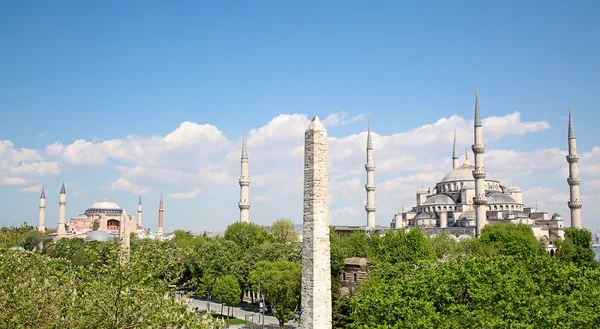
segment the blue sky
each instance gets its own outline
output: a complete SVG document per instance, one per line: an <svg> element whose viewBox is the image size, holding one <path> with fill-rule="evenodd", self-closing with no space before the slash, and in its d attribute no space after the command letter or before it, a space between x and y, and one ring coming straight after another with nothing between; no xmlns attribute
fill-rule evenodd
<svg viewBox="0 0 600 329"><path fill-rule="evenodd" d="M514 180L525 191L525 203L537 200L551 212L559 211L568 223L565 180L566 120L568 104L573 104L581 164L585 227L600 229L594 214L600 201L591 191L600 187L600 151L595 130L599 119L600 61L598 37L600 4L593 1L564 2L558 1L423 1L419 3L339 1L309 2L254 1L208 2L109 1L98 3L74 1L0 3L0 108L4 123L0 136L6 145L0 152L0 179L10 177L0 187L0 224L36 222L38 197L34 192L39 185L47 187L47 223L56 224L58 214L58 191L63 180L68 187L67 216L75 216L106 195L133 214L139 193L144 194L145 222L154 229L159 195L165 193L165 229L217 230L238 219L239 144L244 125L249 129L251 220L266 224L281 216L301 222L301 157L291 151L302 146L302 132L313 114L329 119L326 123L331 138L332 221L337 224L364 224L364 136L367 116L371 118L376 138L375 162L383 169L376 169L377 224L388 225L394 212L414 203L414 192L423 184L432 185L448 171L452 129L458 126L460 150L470 145L474 90L478 85L483 117L499 117L489 124L493 134L484 136L489 150L498 152L485 166L497 179ZM143 154L136 153L135 146L143 147Z"/></svg>

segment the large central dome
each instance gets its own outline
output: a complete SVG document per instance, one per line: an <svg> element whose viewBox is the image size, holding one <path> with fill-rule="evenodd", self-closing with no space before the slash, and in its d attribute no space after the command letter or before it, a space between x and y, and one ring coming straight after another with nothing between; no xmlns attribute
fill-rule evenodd
<svg viewBox="0 0 600 329"><path fill-rule="evenodd" d="M455 169L445 175L441 181L442 182L468 181L474 181L473 173L474 167L469 165L467 166L462 166ZM486 181L496 181L488 172L486 176Z"/></svg>
<svg viewBox="0 0 600 329"><path fill-rule="evenodd" d="M123 210L119 205L104 198L103 201L96 202L89 207L85 212L85 215L101 214L108 215L118 215L122 214Z"/></svg>

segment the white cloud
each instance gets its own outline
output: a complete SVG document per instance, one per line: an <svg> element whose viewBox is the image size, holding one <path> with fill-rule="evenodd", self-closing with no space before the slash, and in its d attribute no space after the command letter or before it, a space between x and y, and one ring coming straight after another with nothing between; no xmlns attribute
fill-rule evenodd
<svg viewBox="0 0 600 329"><path fill-rule="evenodd" d="M20 189L19 190L20 193L41 193L42 187L42 185L40 184L35 184L37 185L27 186L29 187L24 187Z"/></svg>
<svg viewBox="0 0 600 329"><path fill-rule="evenodd" d="M87 141L79 140L65 145L59 142L47 146L45 156L57 159L49 162L35 149L15 149L10 141L0 142L0 186L35 186L37 178L57 174L66 167L89 166L104 166L115 169L120 177L104 187L113 190L120 190L138 194L152 190L183 191L169 194L170 199L193 199L202 194L202 201L227 204L236 209L239 189L241 135L229 138L213 125L185 122L165 136L144 137L129 135L120 139ZM377 225L388 225L394 213L400 210L403 203L409 208L415 204L415 194L422 183L427 189L439 181L451 168L450 155L454 129L458 129L457 141L459 152L472 144L472 121L455 115L416 128L387 135L378 133L377 122L372 122L376 183ZM305 114L280 114L262 126L249 129L247 138L251 184L249 188L254 204L251 213L263 216L298 218L301 214L304 148L304 133L312 118ZM507 185L513 179L525 190L524 198L527 203L538 201L551 212L560 211L565 216L567 186L565 181L567 164L565 158L566 150L559 148L520 151L488 148L485 154L486 168L489 173ZM356 132L345 136L328 135L331 215L333 224L363 225L366 217L364 208L365 200L366 125ZM511 135L521 135L551 129L546 121L523 122L519 111L502 116L483 118L485 142L499 140ZM582 177L582 197L584 205L593 200L592 186L596 186L600 180L600 145L587 152L582 152L579 166ZM345 125L365 119L363 115L351 116L344 112L330 114L323 121L327 127Z"/></svg>
<svg viewBox="0 0 600 329"><path fill-rule="evenodd" d="M127 191L137 195L143 195L149 188L145 186L142 186L134 184L122 177L115 181L108 184L108 190L115 191Z"/></svg>
<svg viewBox="0 0 600 329"><path fill-rule="evenodd" d="M343 111L341 112L335 112L331 114L321 122L327 127L340 126L364 120L366 115L362 114L350 117L348 113Z"/></svg>
<svg viewBox="0 0 600 329"><path fill-rule="evenodd" d="M200 193L200 188L199 188L194 189L194 190L186 192L171 193L167 196L171 199L195 199Z"/></svg>

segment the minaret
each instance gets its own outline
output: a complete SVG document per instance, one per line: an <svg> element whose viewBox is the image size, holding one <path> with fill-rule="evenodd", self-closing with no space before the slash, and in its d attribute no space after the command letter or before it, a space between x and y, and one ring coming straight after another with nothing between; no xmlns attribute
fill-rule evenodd
<svg viewBox="0 0 600 329"><path fill-rule="evenodd" d="M162 194L161 192L159 208L158 227L158 233L157 231L158 239L161 240L162 240L163 234L163 199Z"/></svg>
<svg viewBox="0 0 600 329"><path fill-rule="evenodd" d="M456 151L456 128L454 131L453 151L452 157L453 163L453 169L455 169L459 167L459 158Z"/></svg>
<svg viewBox="0 0 600 329"><path fill-rule="evenodd" d="M142 199L140 194L139 198L138 207L138 228L142 228Z"/></svg>
<svg viewBox="0 0 600 329"><path fill-rule="evenodd" d="M365 208L367 215L367 230L373 230L376 224L375 217L376 206L375 205L375 197L374 193L375 189L374 174L375 167L373 159L373 149L371 133L370 124L370 118L368 122L367 147L367 162L365 167L367 174L367 183L365 186L367 193L367 202Z"/></svg>
<svg viewBox="0 0 600 329"><path fill-rule="evenodd" d="M578 173L578 165L579 157L576 151L576 142L575 131L572 116L571 105L569 105L569 116L568 139L569 154L566 157L567 161L569 164L569 176L567 180L570 190L570 198L568 205L570 209L571 221L571 227L582 228L580 210L582 206L579 190L580 180Z"/></svg>
<svg viewBox="0 0 600 329"><path fill-rule="evenodd" d="M238 204L240 211L240 222L249 223L249 210L250 206L249 197L249 188L250 182L248 168L248 155L246 141L246 130L244 127L244 132L243 136L241 158L241 175L239 179L240 191L240 200Z"/></svg>
<svg viewBox="0 0 600 329"><path fill-rule="evenodd" d="M38 231L43 232L45 232L45 202L46 204L45 196L45 192L43 186L42 189L40 199L39 208L38 227Z"/></svg>
<svg viewBox="0 0 600 329"><path fill-rule="evenodd" d="M473 176L475 180L475 197L472 199L475 206L476 216L476 236L480 236L482 228L485 226L487 220L486 216L487 200L485 193L485 179L486 175L484 167L484 158L485 145L483 144L482 131L482 124L480 114L478 99L478 89L476 88L475 110L474 129L474 144L472 145L472 149L475 159L475 168L473 171Z"/></svg>
<svg viewBox="0 0 600 329"><path fill-rule="evenodd" d="M63 237L66 233L65 223L66 203L66 192L64 183L63 182L60 193L59 208L59 218L57 230L57 234L59 238Z"/></svg>
<svg viewBox="0 0 600 329"><path fill-rule="evenodd" d="M320 120L315 116L305 132L304 159L304 182L302 260L302 277L301 300L302 307L301 328L308 329L332 329L331 279L330 264L330 219L329 215L327 132Z"/></svg>

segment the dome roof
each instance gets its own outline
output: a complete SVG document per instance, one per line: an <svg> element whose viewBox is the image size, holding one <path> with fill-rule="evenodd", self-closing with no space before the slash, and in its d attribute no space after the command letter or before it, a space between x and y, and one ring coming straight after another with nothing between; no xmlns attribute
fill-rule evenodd
<svg viewBox="0 0 600 329"><path fill-rule="evenodd" d="M452 205L456 204L454 200L450 197L446 195L442 194L437 194L435 195L430 197L422 204L427 205L447 205L451 204Z"/></svg>
<svg viewBox="0 0 600 329"><path fill-rule="evenodd" d="M101 241L103 242L112 240L114 238L110 233L103 231L93 231L88 234L88 235L85 240L86 241Z"/></svg>
<svg viewBox="0 0 600 329"><path fill-rule="evenodd" d="M468 181L465 183L464 184L461 189L463 190L468 189L475 189L475 186L474 181Z"/></svg>
<svg viewBox="0 0 600 329"><path fill-rule="evenodd" d="M465 181L474 180L473 173L474 167L469 165L470 166L462 166L452 170L448 173L442 178L441 182ZM486 176L486 181L496 181L488 172Z"/></svg>
<svg viewBox="0 0 600 329"><path fill-rule="evenodd" d="M489 194L488 199L488 204L516 204L517 202L511 197L510 196L500 192L493 192Z"/></svg>
<svg viewBox="0 0 600 329"><path fill-rule="evenodd" d="M107 200L105 197L103 201L96 202L89 207L85 212L85 215L98 214L119 215L123 213L123 209L115 203Z"/></svg>
<svg viewBox="0 0 600 329"><path fill-rule="evenodd" d="M435 218L432 215L432 214L427 213L423 212L418 214L413 218L416 219L430 219Z"/></svg>
<svg viewBox="0 0 600 329"><path fill-rule="evenodd" d="M460 220L474 220L476 219L476 215L474 210L467 210L462 213L459 219Z"/></svg>
<svg viewBox="0 0 600 329"><path fill-rule="evenodd" d="M517 186L513 184L513 185L507 188L507 192L512 193L517 193L522 192L520 188Z"/></svg>

